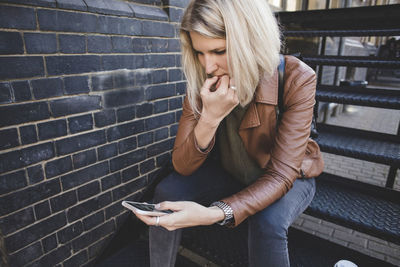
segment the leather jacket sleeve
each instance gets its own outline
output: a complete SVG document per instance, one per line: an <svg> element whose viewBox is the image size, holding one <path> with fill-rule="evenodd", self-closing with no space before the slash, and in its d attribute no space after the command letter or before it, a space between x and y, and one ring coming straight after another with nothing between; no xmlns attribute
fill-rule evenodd
<svg viewBox="0 0 400 267"><path fill-rule="evenodd" d="M182 113L179 124L179 126L173 149L172 156L172 162L175 170L182 175L186 176L191 174L199 168L203 163L206 159L208 154L212 149L214 145L215 141L215 134L207 149L201 150L197 144L196 139L194 133L194 129L197 124L198 120L189 104L187 97L185 97Z"/></svg>
<svg viewBox="0 0 400 267"><path fill-rule="evenodd" d="M271 155L270 160L265 168L265 173L253 183L239 192L222 200L231 206L234 212L235 226L239 225L243 220L252 215L265 208L280 198L290 190L296 178L299 177L300 168L302 163L308 142L315 101L316 80L314 71L307 66L301 66L300 69L294 69L290 70L290 66L286 66L284 97L284 112L279 125Z"/></svg>

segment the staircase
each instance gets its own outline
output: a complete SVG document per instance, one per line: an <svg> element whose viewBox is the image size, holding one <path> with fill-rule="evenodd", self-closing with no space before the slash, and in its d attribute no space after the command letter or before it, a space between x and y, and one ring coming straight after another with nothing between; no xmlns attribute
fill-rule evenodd
<svg viewBox="0 0 400 267"><path fill-rule="evenodd" d="M317 179L317 191L314 199L305 213L312 216L400 245L400 192L393 190L396 174L400 164L400 124L396 135L362 130L319 123L318 127L319 135L317 141L324 152L391 166L385 187L381 187L323 172ZM328 36L344 37L361 36L387 36L400 35L400 4L368 7L290 12L281 12L276 15L285 29L284 33L285 37L319 37L323 46L317 54L303 54L303 61L318 71L317 100L324 102L400 110L400 90L376 88L364 88L351 86L321 85L322 66L338 66L400 69L400 58L386 58L351 56L326 56L323 48ZM182 246L187 249L220 266L247 266L247 238L246 223L234 229L228 229L215 225L207 227L199 227L188 229L183 234ZM331 266L340 259L347 259L353 261L359 266L394 266L387 263L292 228L289 232L289 247L292 266ZM142 242L141 251L138 255L148 255L145 236L130 244L130 249L122 248L113 256L103 257L99 260L99 266L111 266L117 258L131 257L126 263L117 266L146 266L149 261L134 256L138 249L134 242ZM177 266L199 266L179 256ZM111 247L119 242L110 243ZM121 230L119 236L123 235Z"/></svg>

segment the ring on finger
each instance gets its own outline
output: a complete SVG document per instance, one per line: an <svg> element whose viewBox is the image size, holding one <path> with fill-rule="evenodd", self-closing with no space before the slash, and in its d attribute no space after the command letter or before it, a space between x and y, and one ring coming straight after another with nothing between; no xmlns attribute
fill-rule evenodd
<svg viewBox="0 0 400 267"><path fill-rule="evenodd" d="M233 90L237 90L236 86L230 86L229 88Z"/></svg>
<svg viewBox="0 0 400 267"><path fill-rule="evenodd" d="M158 215L156 218L156 222L155 226L158 227L159 225L160 218Z"/></svg>

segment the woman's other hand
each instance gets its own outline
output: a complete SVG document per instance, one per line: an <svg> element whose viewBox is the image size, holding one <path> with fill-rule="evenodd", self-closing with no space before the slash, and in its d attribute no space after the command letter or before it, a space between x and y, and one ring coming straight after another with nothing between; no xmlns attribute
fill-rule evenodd
<svg viewBox="0 0 400 267"><path fill-rule="evenodd" d="M230 87L233 86L233 81L228 75L224 75L220 77L215 76L206 80L203 86L200 90L200 94L203 106L200 120L203 120L208 123L214 126L218 126L221 121L239 104L239 100L236 91ZM216 89L215 91L210 89L215 85Z"/></svg>
<svg viewBox="0 0 400 267"><path fill-rule="evenodd" d="M174 202L166 201L158 204L155 208L162 210L171 210L175 212L165 215L159 217L158 225L163 227L170 231L182 228L201 225L210 225L223 220L225 216L223 210L215 206L211 207L205 207L195 202L187 201L180 201ZM157 216L147 216L134 213L138 218L148 225L155 226L157 225Z"/></svg>

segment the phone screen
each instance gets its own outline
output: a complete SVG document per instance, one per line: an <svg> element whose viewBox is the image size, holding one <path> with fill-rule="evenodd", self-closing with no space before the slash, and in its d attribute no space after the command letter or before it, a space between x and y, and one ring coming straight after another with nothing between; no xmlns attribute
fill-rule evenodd
<svg viewBox="0 0 400 267"><path fill-rule="evenodd" d="M159 216L169 214L174 212L171 210L158 210L155 208L155 204L151 204L138 202L128 201L124 201L123 200L122 205L130 209L134 208L139 214L150 215L155 216Z"/></svg>

